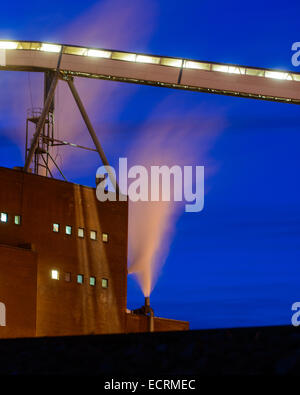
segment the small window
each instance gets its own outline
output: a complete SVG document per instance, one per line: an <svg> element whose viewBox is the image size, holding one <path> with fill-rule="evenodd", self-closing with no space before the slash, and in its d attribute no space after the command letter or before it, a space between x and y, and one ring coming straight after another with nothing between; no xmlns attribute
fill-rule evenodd
<svg viewBox="0 0 300 395"><path fill-rule="evenodd" d="M104 242L108 242L108 234L106 233L102 233L102 241Z"/></svg>
<svg viewBox="0 0 300 395"><path fill-rule="evenodd" d="M108 279L104 278L102 278L102 288L108 288Z"/></svg>
<svg viewBox="0 0 300 395"><path fill-rule="evenodd" d="M52 270L51 273L51 278L55 280L59 280L59 272L56 270Z"/></svg>
<svg viewBox="0 0 300 395"><path fill-rule="evenodd" d="M95 286L96 284L96 278L94 277L90 277L90 282L89 282L91 286Z"/></svg>
<svg viewBox="0 0 300 395"><path fill-rule="evenodd" d="M72 226L68 226L68 224L65 229L65 233L68 235L71 235L72 233Z"/></svg>
<svg viewBox="0 0 300 395"><path fill-rule="evenodd" d="M6 223L8 222L8 214L3 212L0 214L0 218L1 222Z"/></svg>
<svg viewBox="0 0 300 395"><path fill-rule="evenodd" d="M90 232L90 238L93 240L97 240L97 232L92 230Z"/></svg>
<svg viewBox="0 0 300 395"><path fill-rule="evenodd" d="M78 228L78 237L83 238L84 238L84 229L82 228Z"/></svg>
<svg viewBox="0 0 300 395"><path fill-rule="evenodd" d="M21 216L19 215L15 215L14 219L14 223L17 225L21 225Z"/></svg>
<svg viewBox="0 0 300 395"><path fill-rule="evenodd" d="M59 232L60 225L55 223L53 225L53 232L57 232L55 233Z"/></svg>
<svg viewBox="0 0 300 395"><path fill-rule="evenodd" d="M84 276L82 274L78 274L77 277L77 283L82 284L84 280Z"/></svg>
<svg viewBox="0 0 300 395"><path fill-rule="evenodd" d="M71 282L71 273L70 272L66 272L65 275L65 281L67 282Z"/></svg>

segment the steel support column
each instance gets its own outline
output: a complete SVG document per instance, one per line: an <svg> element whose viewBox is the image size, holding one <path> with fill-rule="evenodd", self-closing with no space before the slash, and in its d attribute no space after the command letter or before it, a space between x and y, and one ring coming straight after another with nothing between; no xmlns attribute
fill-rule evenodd
<svg viewBox="0 0 300 395"><path fill-rule="evenodd" d="M102 162L106 169L109 176L111 182L117 194L119 194L119 188L116 180L113 173L110 170L109 164L102 147L100 143L93 127L86 111L78 93L72 79L67 78L67 82L74 98L81 114L96 148Z"/></svg>

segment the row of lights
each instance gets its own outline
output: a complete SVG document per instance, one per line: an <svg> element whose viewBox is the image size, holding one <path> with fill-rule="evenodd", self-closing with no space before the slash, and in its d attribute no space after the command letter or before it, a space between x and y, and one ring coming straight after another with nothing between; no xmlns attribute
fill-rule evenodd
<svg viewBox="0 0 300 395"><path fill-rule="evenodd" d="M65 234L71 236L73 232L73 230L72 226L68 225L66 225L65 228ZM59 233L60 231L60 224L56 223L55 222L52 226L52 229L54 233ZM84 238L85 230L84 228L78 228L77 234L79 238ZM97 231L93 230L90 230L90 239L93 240L97 240ZM106 233L102 233L102 241L106 243L108 242L108 234Z"/></svg>
<svg viewBox="0 0 300 395"><path fill-rule="evenodd" d="M55 280L59 280L60 278L60 273L58 270L54 269L52 270L51 271L51 279ZM79 284L83 284L84 282L84 275L82 274L77 274L76 278L76 282ZM65 274L64 272L64 280L67 282L71 282L72 280L72 276L70 272L66 272ZM101 284L102 288L108 288L108 279L106 278L102 278L101 280ZM89 285L92 286L96 286L96 278L97 277L91 276L89 278Z"/></svg>
<svg viewBox="0 0 300 395"><path fill-rule="evenodd" d="M8 218L8 213L4 212L0 212L0 222L3 223L8 223L9 217ZM21 225L21 216L19 215L14 215L14 224L17 225ZM90 239L93 240L97 240L97 231L93 230L90 230ZM84 228L78 228L78 237L80 238L84 238L85 230ZM68 235L72 235L72 226L67 225L65 228L65 234ZM53 232L58 233L60 230L60 225L58 224L53 224L53 229L52 227ZM106 243L108 242L108 234L106 233L102 233L102 241Z"/></svg>
<svg viewBox="0 0 300 395"><path fill-rule="evenodd" d="M0 222L4 223L8 223L8 213L4 212L0 212ZM51 270L51 278L55 280L59 280L59 270ZM21 225L21 215L14 215L14 224ZM84 280L84 275L78 273L77 278L77 283L83 284ZM102 278L101 282L102 288L108 288L108 279ZM97 231L90 231L90 237L93 241L97 239ZM96 286L96 278L92 276L89 279L90 286ZM65 282L71 282L71 273L65 273ZM84 237L84 229L79 227L78 232L78 237ZM102 237L102 242L108 242L108 234L103 232ZM71 235L72 233L72 226L66 226L66 234ZM53 224L53 232L59 232L59 224Z"/></svg>
<svg viewBox="0 0 300 395"><path fill-rule="evenodd" d="M163 65L181 68L198 69L210 71L216 71L244 75L251 75L283 80L289 80L300 81L300 75L293 73L274 71L236 66L231 66L193 61L175 58L170 58L153 56L131 53L92 49L68 46L63 46L63 53L75 55L85 56L118 60L122 60L132 62L155 64ZM0 41L0 49L25 49L38 50L46 52L59 53L62 49L61 45L45 43L19 42L8 41Z"/></svg>

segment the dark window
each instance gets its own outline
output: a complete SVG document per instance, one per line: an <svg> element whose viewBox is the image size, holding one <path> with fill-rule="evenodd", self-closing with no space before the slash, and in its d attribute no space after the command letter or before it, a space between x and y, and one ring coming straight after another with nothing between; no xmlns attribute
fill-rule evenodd
<svg viewBox="0 0 300 395"><path fill-rule="evenodd" d="M65 275L65 281L67 282L71 282L71 273L70 272L66 272Z"/></svg>

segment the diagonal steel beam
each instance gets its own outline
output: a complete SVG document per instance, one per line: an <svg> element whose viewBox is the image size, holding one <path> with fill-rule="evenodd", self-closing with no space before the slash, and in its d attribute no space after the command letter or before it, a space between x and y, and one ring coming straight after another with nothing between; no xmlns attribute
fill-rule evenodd
<svg viewBox="0 0 300 395"><path fill-rule="evenodd" d="M113 173L110 171L110 167L108 161L106 157L103 149L99 141L91 122L86 111L79 95L73 82L71 78L67 78L67 82L74 98L81 114L96 148L102 161L102 162L106 169L113 187L115 188L116 194L119 194L119 188L116 180Z"/></svg>
<svg viewBox="0 0 300 395"><path fill-rule="evenodd" d="M31 163L34 155L35 150L37 146L40 135L44 127L47 115L48 115L51 105L52 105L56 87L60 76L60 66L63 50L62 46L59 58L55 75L53 77L51 85L43 108L42 113L38 121L35 133L32 140L28 155L27 155L24 167L24 172L28 172Z"/></svg>

